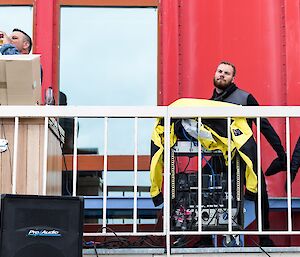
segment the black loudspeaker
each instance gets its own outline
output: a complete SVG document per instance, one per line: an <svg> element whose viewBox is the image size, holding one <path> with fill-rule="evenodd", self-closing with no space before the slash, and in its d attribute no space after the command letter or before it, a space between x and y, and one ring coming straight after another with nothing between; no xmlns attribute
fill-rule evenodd
<svg viewBox="0 0 300 257"><path fill-rule="evenodd" d="M78 197L42 196L20 195L11 195L1 195L1 210L0 257L82 257L82 239L83 217L83 199Z"/></svg>

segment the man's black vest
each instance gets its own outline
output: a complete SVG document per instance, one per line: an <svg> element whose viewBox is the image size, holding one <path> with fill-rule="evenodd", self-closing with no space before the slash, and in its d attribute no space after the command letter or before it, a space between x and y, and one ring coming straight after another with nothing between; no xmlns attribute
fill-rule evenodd
<svg viewBox="0 0 300 257"><path fill-rule="evenodd" d="M230 103L237 104L245 106L247 105L247 99L249 95L250 94L246 92L238 88L234 91L228 96L222 99L222 101Z"/></svg>
<svg viewBox="0 0 300 257"><path fill-rule="evenodd" d="M250 94L247 92L238 88L237 87L234 83L231 83L222 93L218 94L216 91L216 89L214 89L213 95L210 100L220 101L225 102L242 105L244 106L248 105L247 99Z"/></svg>

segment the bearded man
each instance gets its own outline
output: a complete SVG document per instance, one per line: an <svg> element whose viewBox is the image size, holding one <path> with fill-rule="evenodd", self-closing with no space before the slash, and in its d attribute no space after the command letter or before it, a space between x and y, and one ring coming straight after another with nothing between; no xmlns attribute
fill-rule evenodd
<svg viewBox="0 0 300 257"><path fill-rule="evenodd" d="M235 65L229 62L223 61L218 65L213 79L214 85L214 89L213 94L210 100L214 100L247 106L257 106L259 105L257 101L253 95L237 87L234 83L234 79L236 74L236 70ZM275 151L277 154L280 161L282 167L286 166L286 154L279 137L272 126L266 118L261 118L261 132ZM262 181L261 193L262 191L262 220L263 230L267 230L270 228L269 219L269 206L268 197L265 180L264 176L262 171L261 181ZM260 236L260 246L272 246L274 245L271 239L267 236ZM248 119L248 123L250 127L252 127L252 123L257 121L255 119ZM253 196L256 201L256 215L257 213L257 196Z"/></svg>

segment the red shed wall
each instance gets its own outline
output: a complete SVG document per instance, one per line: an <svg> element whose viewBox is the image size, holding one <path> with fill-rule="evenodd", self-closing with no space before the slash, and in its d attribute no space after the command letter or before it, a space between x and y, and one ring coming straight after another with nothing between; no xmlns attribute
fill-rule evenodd
<svg viewBox="0 0 300 257"><path fill-rule="evenodd" d="M299 63L300 9L300 0L285 0L268 1L254 0L250 1L230 0L163 0L161 6L162 23L161 28L162 45L168 47L162 47L162 91L160 103L167 104L181 97L209 98L212 94L213 86L212 81L216 66L222 60L226 60L235 64L237 69L236 84L254 95L261 105L299 105L298 97L300 80L299 75L300 67ZM285 195L284 187L285 173L267 178L268 189L271 196L280 196ZM264 171L275 157L275 153L267 143L263 141L263 165ZM285 145L285 125L283 120L271 120L274 127ZM299 122L292 121L292 150L299 133ZM300 195L300 190L294 187L294 195ZM164 9L171 4L174 11Z"/></svg>

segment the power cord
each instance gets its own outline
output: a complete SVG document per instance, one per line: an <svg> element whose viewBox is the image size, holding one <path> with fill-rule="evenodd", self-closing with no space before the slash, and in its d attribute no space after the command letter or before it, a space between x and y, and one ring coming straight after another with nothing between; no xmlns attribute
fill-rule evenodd
<svg viewBox="0 0 300 257"><path fill-rule="evenodd" d="M99 257L97 250L96 245L94 241L90 241L86 242L83 238L83 246L89 247L92 246L95 252L96 256L97 257Z"/></svg>
<svg viewBox="0 0 300 257"><path fill-rule="evenodd" d="M250 239L256 246L260 248L260 250L268 256L271 257L268 252L265 251L262 246L259 245L255 240L250 237ZM237 225L241 231L245 231L245 229L241 227L238 223L235 222L235 220L231 220Z"/></svg>
<svg viewBox="0 0 300 257"><path fill-rule="evenodd" d="M96 255L98 256L96 252L97 252L97 247L107 247L111 249L127 248L136 246L140 246L144 243L153 248L162 247L159 245L155 245L156 242L153 241L153 239L147 236L140 237L138 240L132 243L129 241L128 237L122 237L118 236L116 232L112 229L108 227L103 227L100 229L96 231L99 232L104 230L102 229L106 229L108 230L114 234L114 239L103 242L97 242L95 236L94 241L87 241L89 242L84 241L84 246L89 247L93 247L95 250ZM150 242L147 241L151 240L150 241ZM106 236L105 239L106 241Z"/></svg>

